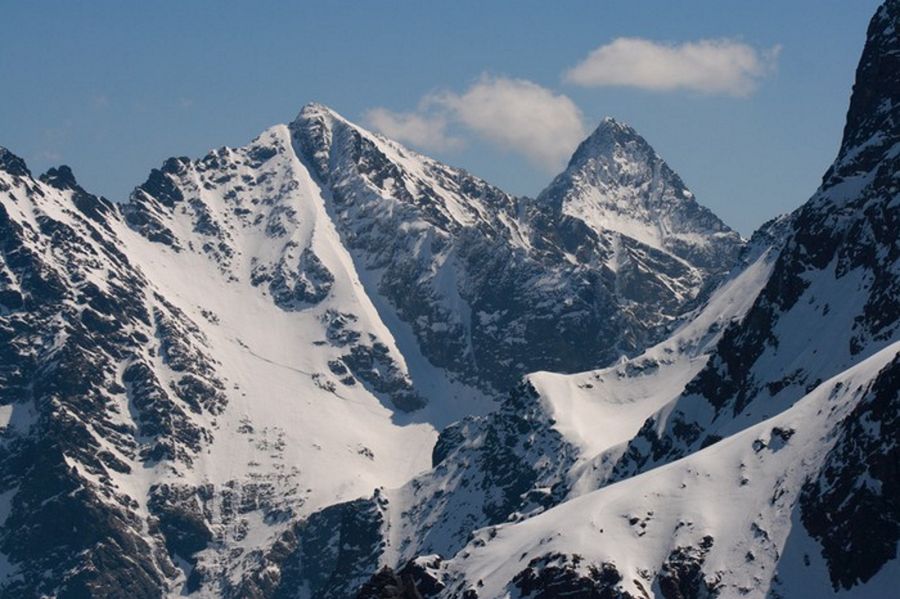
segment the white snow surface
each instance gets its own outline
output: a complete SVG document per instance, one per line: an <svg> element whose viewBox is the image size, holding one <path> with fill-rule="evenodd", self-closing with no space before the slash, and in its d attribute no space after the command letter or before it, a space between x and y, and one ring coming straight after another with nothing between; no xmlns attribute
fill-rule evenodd
<svg viewBox="0 0 900 599"><path fill-rule="evenodd" d="M163 296L200 324L223 374L231 385L226 412L216 419L214 441L190 471L178 473L177 480L220 485L232 480L251 480L259 474L277 472L301 491L304 501L301 513L308 513L322 506L368 494L378 486L397 486L430 466L430 452L439 427L469 413L487 409L481 393L441 378L441 372L415 353L401 353L391 332L363 287L360 278L329 217L321 190L291 150L290 135L285 126L272 127L246 148L224 151L245 153L255 147L278 147L278 155L266 163L270 184L278 193L274 205L241 206L255 211L241 220L235 219L224 188L205 189L198 180L197 193L216 222L228 224L229 243L239 250L223 272L222 265L199 251L177 251L146 239L121 223L117 231L128 251ZM357 316L354 328L385 343L398 363L409 368L411 361L420 375L428 375L428 407L422 412L406 416L360 384L331 392L322 388L315 379L331 377L326 362L340 356L340 350L316 343L326 338L321 317L329 308ZM253 263L274 262L289 250L288 242L311 249L336 279L327 299L320 304L300 311L286 311L275 305L262 288L249 285ZM278 211L290 214L288 236L273 240L261 225L253 226L257 214L269 218ZM180 206L172 227L178 238L187 241L196 237L188 207ZM214 314L219 322L209 322L203 312ZM237 432L249 424L253 434ZM256 177L261 173L240 173Z"/></svg>
<svg viewBox="0 0 900 599"><path fill-rule="evenodd" d="M725 596L764 597L769 590L778 590L785 596L832 596L826 568L818 550L798 521L794 503L806 477L817 470L834 440L833 427L852 410L867 383L900 352L900 343L895 343L816 388L788 410L683 459L573 499L523 522L485 529L446 566L485 599L516 598L516 591L507 585L533 558L555 552L583 555L585 565L612 562L623 575L622 588L639 596L651 592L651 579L672 548L696 545L707 534L715 540L702 569L707 578L719 578ZM869 584L852 590L853 597L882 597L891 594L891 580L897 573L896 560ZM774 428L790 429L796 432L785 444L772 443ZM768 445L759 452L753 446L760 439ZM783 490L776 501L770 501L775 490ZM811 561L809 566L800 565L805 554ZM775 572L781 580L770 589ZM749 551L755 559L746 560Z"/></svg>
<svg viewBox="0 0 900 599"><path fill-rule="evenodd" d="M527 378L538 392L548 414L555 422L554 426L567 440L580 448L582 455L588 458L632 438L648 416L681 394L685 386L706 364L708 351L713 348L728 324L743 317L768 279L774 260L774 251L766 250L751 264L723 283L703 306L685 318L685 322L667 339L634 358L621 360L618 364L604 369L572 375L544 372L531 374Z"/></svg>

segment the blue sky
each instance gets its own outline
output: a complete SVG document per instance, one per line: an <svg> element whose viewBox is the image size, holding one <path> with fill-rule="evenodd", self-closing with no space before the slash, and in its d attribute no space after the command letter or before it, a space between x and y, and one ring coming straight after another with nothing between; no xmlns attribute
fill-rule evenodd
<svg viewBox="0 0 900 599"><path fill-rule="evenodd" d="M625 2L330 2L302 3L250 2L3 2L0 29L0 144L23 156L35 172L65 162L87 188L119 201L168 155L202 156L211 147L244 144L268 126L291 120L306 101L321 101L361 124L402 132L413 146L516 193L535 194L549 181L573 140L609 114L636 127L683 178L699 199L745 235L773 215L795 208L810 196L837 149L854 73L876 0ZM676 62L631 81L634 68L616 80L616 64L653 60L658 50ZM698 81L690 65L677 62L699 47L710 74ZM602 46L607 52L572 76L571 70ZM688 80L662 81L682 66ZM406 126L414 116L426 124L424 131ZM486 97L495 112L478 110ZM495 118L506 100L515 105ZM638 43L614 45L620 37Z"/></svg>

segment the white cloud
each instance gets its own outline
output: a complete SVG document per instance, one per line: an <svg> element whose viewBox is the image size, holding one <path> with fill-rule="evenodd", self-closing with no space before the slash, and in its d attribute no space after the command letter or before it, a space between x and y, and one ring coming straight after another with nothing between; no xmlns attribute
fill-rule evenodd
<svg viewBox="0 0 900 599"><path fill-rule="evenodd" d="M446 129L449 124L458 125L479 137L524 156L533 164L549 171L559 168L586 134L581 111L569 98L526 80L484 75L463 93L446 91L429 95L422 99L416 113L395 113L382 108L371 109L367 114L367 120L375 127L388 136L428 149L442 149L459 144L460 140L447 135Z"/></svg>
<svg viewBox="0 0 900 599"><path fill-rule="evenodd" d="M401 113L391 111L384 108L375 108L368 111L365 116L366 120L375 128L390 138L419 147L428 149L443 150L456 148L462 146L462 140L447 134L447 119L442 115L431 115L413 112Z"/></svg>
<svg viewBox="0 0 900 599"><path fill-rule="evenodd" d="M594 50L580 63L566 72L564 76L565 81L584 86L628 86L657 91L668 91L683 89L712 94L722 94L734 96L746 96L754 91L760 79L773 70L780 48L776 46L769 50L761 51L743 43L728 39L695 41L678 44L665 44L638 38L619 38Z"/></svg>
<svg viewBox="0 0 900 599"><path fill-rule="evenodd" d="M582 113L566 95L558 94L527 80L484 76L463 94L446 93L435 96L432 101L450 111L459 122L478 135L509 150L522 154L534 164L552 171L564 162L585 135Z"/></svg>

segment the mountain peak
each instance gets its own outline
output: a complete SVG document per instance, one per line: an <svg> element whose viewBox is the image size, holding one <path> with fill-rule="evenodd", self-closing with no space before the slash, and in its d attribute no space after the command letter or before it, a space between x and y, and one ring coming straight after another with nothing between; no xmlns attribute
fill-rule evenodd
<svg viewBox="0 0 900 599"><path fill-rule="evenodd" d="M633 134L637 133L630 125L611 116L606 116L601 119L601 121L595 130L595 133L602 131L626 131Z"/></svg>
<svg viewBox="0 0 900 599"><path fill-rule="evenodd" d="M867 31L867 41L857 71L844 133L844 143L869 137L873 133L866 125L883 125L888 116L900 103L900 37L896 34L900 26L900 0L890 0L883 4L872 18Z"/></svg>
<svg viewBox="0 0 900 599"><path fill-rule="evenodd" d="M857 69L840 150L834 165L824 176L825 189L837 184L844 179L871 172L879 163L886 168L885 175L892 175L891 168L882 160L893 153L893 148L900 136L900 28L900 0L888 0L878 10L871 20L867 32L867 40Z"/></svg>
<svg viewBox="0 0 900 599"><path fill-rule="evenodd" d="M741 243L741 238L709 210L698 203L681 179L635 129L610 117L605 117L591 134L577 148L568 165L537 198L546 208L580 220L602 237L618 234L656 249L669 252L695 266L711 272L723 272L729 268Z"/></svg>
<svg viewBox="0 0 900 599"><path fill-rule="evenodd" d="M47 172L40 176L40 180L60 190L75 190L80 188L72 171L68 165L61 165L58 167L51 167Z"/></svg>
<svg viewBox="0 0 900 599"><path fill-rule="evenodd" d="M31 174L24 160L0 145L0 170L5 171L10 174L20 176L30 176Z"/></svg>
<svg viewBox="0 0 900 599"><path fill-rule="evenodd" d="M538 197L548 200L589 195L601 203L610 203L616 195L615 203L622 209L622 202L644 204L651 200L693 201L694 196L679 177L646 140L631 126L608 116L603 118L593 132L578 145L567 166Z"/></svg>
<svg viewBox="0 0 900 599"><path fill-rule="evenodd" d="M610 157L614 154L617 147L631 146L630 153L634 156L639 156L644 161L651 161L658 158L657 154L645 139L632 127L607 115L595 129L578 147L571 158L567 166L567 171L584 167L588 163L600 157Z"/></svg>
<svg viewBox="0 0 900 599"><path fill-rule="evenodd" d="M293 123L301 122L330 120L335 120L346 123L350 122L335 110L324 104L312 101L306 104L302 107Z"/></svg>

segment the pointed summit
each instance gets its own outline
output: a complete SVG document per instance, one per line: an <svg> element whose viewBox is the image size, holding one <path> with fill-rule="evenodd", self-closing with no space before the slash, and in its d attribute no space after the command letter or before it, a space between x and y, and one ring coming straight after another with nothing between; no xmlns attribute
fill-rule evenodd
<svg viewBox="0 0 900 599"><path fill-rule="evenodd" d="M632 127L611 117L606 116L597 127L578 147L569 162L566 170L576 168L599 155L609 154L616 145L621 146L632 143L648 154L655 154L652 148Z"/></svg>
<svg viewBox="0 0 900 599"><path fill-rule="evenodd" d="M347 126L370 135L372 134L345 117L330 107L321 103L315 102L309 102L302 107L293 121L289 124L289 128L293 131L309 131L323 128L329 131L337 124Z"/></svg>
<svg viewBox="0 0 900 599"><path fill-rule="evenodd" d="M730 267L742 243L740 237L709 210L697 203L692 192L644 138L630 126L607 116L577 148L568 165L538 197L538 202L569 216L579 219L601 236L617 234L655 249L665 251L705 271L723 272Z"/></svg>
<svg viewBox="0 0 900 599"><path fill-rule="evenodd" d="M21 176L30 176L31 174L24 160L0 145L0 171L4 171L12 175Z"/></svg>
<svg viewBox="0 0 900 599"><path fill-rule="evenodd" d="M291 124L302 122L306 122L314 120L338 120L344 122L350 122L334 110L326 105L316 102L309 102L302 107L294 120Z"/></svg>
<svg viewBox="0 0 900 599"><path fill-rule="evenodd" d="M651 199L649 195L641 191L653 192L653 182L664 183L671 192L671 199L693 198L693 194L688 190L680 178L665 162L652 147L634 128L611 117L605 117L594 131L577 148L565 169L541 195L545 196L552 189L561 184L580 186L586 185L608 188L626 185L634 188L633 200Z"/></svg>
<svg viewBox="0 0 900 599"><path fill-rule="evenodd" d="M299 155L303 156L313 167L317 174L323 181L328 179L329 175L328 161L332 142L334 121L344 124L349 122L331 108L319 103L311 102L303 106L295 119L288 125Z"/></svg>
<svg viewBox="0 0 900 599"><path fill-rule="evenodd" d="M824 189L836 185L847 178L870 173L880 165L876 176L883 177L885 181L890 180L896 171L897 155L894 148L900 136L900 23L900 1L889 0L880 7L870 22L867 33L867 40L857 69L840 150L833 166L824 177Z"/></svg>

